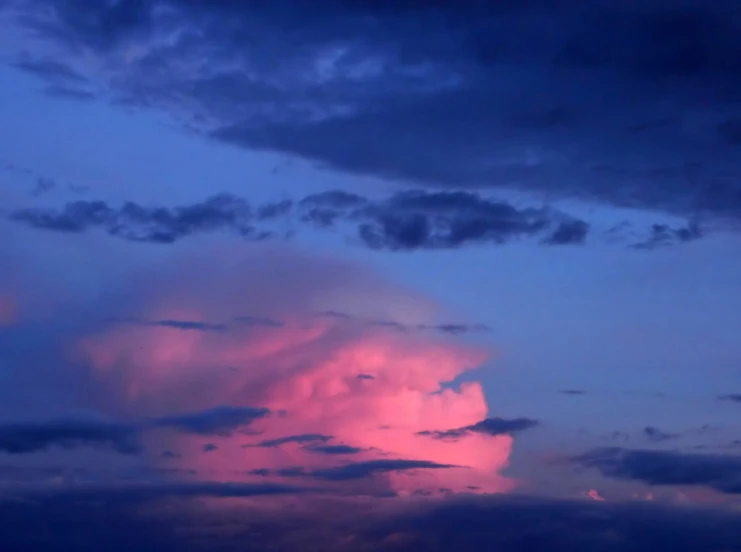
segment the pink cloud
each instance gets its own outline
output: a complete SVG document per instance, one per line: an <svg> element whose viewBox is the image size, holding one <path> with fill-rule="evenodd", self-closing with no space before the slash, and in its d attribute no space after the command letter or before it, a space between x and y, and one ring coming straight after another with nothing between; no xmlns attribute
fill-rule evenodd
<svg viewBox="0 0 741 552"><path fill-rule="evenodd" d="M225 481L257 477L247 472L264 468L273 470L298 466L309 471L355 462L389 458L421 460L463 467L383 473L372 480L402 492L439 489L497 492L510 489L514 483L499 474L508 461L512 445L511 436L470 435L456 441L436 440L415 435L418 431L469 426L487 417L488 409L482 388L476 381L463 384L458 389L442 388L441 383L450 381L487 360L491 353L485 349L422 333L401 333L316 315L317 310L336 310L415 323L439 323L440 307L427 300L382 282L356 267L290 253L263 249L243 256L222 251L150 273L125 291L126 315L142 320L177 320L207 323L227 323L239 316L260 316L282 321L282 327L234 324L225 331L196 331L140 324L115 324L90 332L75 345L75 353L89 365L98 390L100 408L131 417L156 416L228 405L268 407L274 414L253 424L250 432L238 432L229 436L185 437L163 431L151 435L148 444L156 463L158 451L165 448L180 451L179 466L197 470L200 477ZM330 444L353 447L355 454L340 455L321 453L302 442L270 447L251 446L261 441L303 434L331 435ZM205 443L214 443L218 449L203 454Z"/></svg>

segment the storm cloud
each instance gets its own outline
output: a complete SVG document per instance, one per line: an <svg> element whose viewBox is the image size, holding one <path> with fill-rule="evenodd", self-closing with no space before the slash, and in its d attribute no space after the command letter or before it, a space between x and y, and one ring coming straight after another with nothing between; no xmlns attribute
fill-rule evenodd
<svg viewBox="0 0 741 552"><path fill-rule="evenodd" d="M298 156L338 170L427 185L518 190L547 198L571 198L737 221L741 211L741 189L738 179L738 110L741 34L733 0L681 0L670 7L658 0L620 2L524 0L520 2L327 2L312 10L297 0L281 0L268 4L162 0L103 3L14 0L7 9L17 16L12 24L33 32L41 41L15 61L16 66L51 82L90 79L117 103L165 111L212 138L254 150L268 150ZM380 232L367 239L409 248L428 232L423 218L385 219ZM572 240L583 234L583 226L573 223L552 234L551 241ZM328 220L320 208L313 213L316 220ZM67 55L50 55L50 47Z"/></svg>

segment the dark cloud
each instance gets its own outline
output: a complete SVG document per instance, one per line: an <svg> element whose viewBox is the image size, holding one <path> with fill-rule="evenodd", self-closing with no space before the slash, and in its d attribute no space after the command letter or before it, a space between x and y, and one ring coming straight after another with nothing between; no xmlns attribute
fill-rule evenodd
<svg viewBox="0 0 741 552"><path fill-rule="evenodd" d="M253 445L248 445L246 446L268 447L268 448L281 446L281 445L289 443L297 443L301 444L310 443L326 443L334 437L320 434L300 434L298 435L292 435L275 439L261 441L260 443Z"/></svg>
<svg viewBox="0 0 741 552"><path fill-rule="evenodd" d="M356 454L364 451L365 449L360 448L347 445L312 445L314 446L305 447L306 450L313 452L330 455L341 455Z"/></svg>
<svg viewBox="0 0 741 552"><path fill-rule="evenodd" d="M557 245L583 242L589 226L551 209L517 208L505 202L487 199L471 192L407 192L394 195L388 199L374 202L341 192L329 192L306 197L296 213L299 220L317 223L315 209L323 209L321 227L330 227L340 222L354 229L363 244L374 249L402 250L454 248L477 243L504 243L517 238L548 234L543 243ZM265 216L264 207L252 206L245 200L227 195L218 195L196 204L171 208L142 206L131 201L115 208L102 201L77 201L69 203L59 210L32 208L18 210L9 215L12 221L34 228L52 231L75 233L98 229L125 240L156 243L172 243L190 236L218 231L231 233L246 239L264 239L273 235L271 231L258 227L268 219L287 222L294 214L291 205Z"/></svg>
<svg viewBox="0 0 741 552"><path fill-rule="evenodd" d="M726 394L728 395L723 395L719 397L720 400L734 402L741 403L741 394Z"/></svg>
<svg viewBox="0 0 741 552"><path fill-rule="evenodd" d="M595 468L605 476L614 478L641 481L650 485L701 485L711 487L721 492L732 494L741 494L741 457L737 456L714 454L688 454L667 450L633 450L613 447L596 449L574 458L573 462L580 466Z"/></svg>
<svg viewBox="0 0 741 552"><path fill-rule="evenodd" d="M351 463L333 467L308 470L300 466L271 470L266 468L252 471L249 474L261 476L274 475L287 478L310 478L328 481L347 481L363 479L381 473L416 470L421 469L441 469L460 468L465 466L441 464L430 461L420 460L394 459L377 459ZM326 446L318 445L305 448L326 454L353 454L362 451L353 447L337 446Z"/></svg>
<svg viewBox="0 0 741 552"><path fill-rule="evenodd" d="M136 428L129 425L90 420L60 420L58 421L17 423L0 425L0 450L12 454L32 453L42 451L53 447L74 448L87 446L100 447L108 447L118 452L126 454L140 453L141 449L138 440L138 433Z"/></svg>
<svg viewBox="0 0 741 552"><path fill-rule="evenodd" d="M703 236L703 232L699 225L695 223L691 223L686 226L678 228L672 228L664 224L656 224L652 225L649 237L644 241L637 243L633 247L637 249L641 249L650 250L678 243L685 243L697 240Z"/></svg>
<svg viewBox="0 0 741 552"><path fill-rule="evenodd" d="M119 423L98 420L64 419L39 422L11 423L0 424L0 450L14 454L39 452L55 446L65 448L75 448L88 446L99 447L108 447L120 453L129 454L141 452L139 437L142 432L154 427L172 427L184 432L206 435L219 435L228 434L235 430L269 414L269 410L262 408L240 407L218 407L210 410L159 418L143 422ZM170 451L165 451L162 456L171 458L176 456Z"/></svg>
<svg viewBox="0 0 741 552"><path fill-rule="evenodd" d="M678 437L678 434L665 432L655 427L651 426L646 426L643 431L643 435L650 441L655 442L660 442L673 439Z"/></svg>
<svg viewBox="0 0 741 552"><path fill-rule="evenodd" d="M156 426L173 427L185 432L207 435L220 435L229 434L240 427L248 425L260 418L267 416L270 411L265 408L241 407L231 407L223 406L204 411L159 418L151 423Z"/></svg>
<svg viewBox="0 0 741 552"><path fill-rule="evenodd" d="M264 496L267 500L279 499L282 493L291 492L288 486L230 485L204 484L200 485L152 487L141 492L134 488L126 492L101 487L84 493L65 492L13 497L0 501L0 516L11 530L0 533L0 547L4 550L59 552L82 550L185 552L200 550L245 550L245 541L252 552L274 551L329 550L348 552L354 550L408 552L423 550L432 552L497 550L503 552L568 550L572 552L674 550L684 552L705 552L709 550L736 550L741 534L737 514L708 509L680 508L640 502L616 504L500 496L462 499L446 499L376 513L368 511L366 505L348 500L333 503L324 501L306 502L306 509L285 508L277 515L259 508L200 508L196 516L185 499L202 495L218 497ZM146 514L154 508L131 507L157 505L158 515ZM162 509L162 498L170 499Z"/></svg>
<svg viewBox="0 0 741 552"><path fill-rule="evenodd" d="M554 245L575 244L583 243L586 239L589 228L589 224L580 220L561 222L556 229L545 239L546 243Z"/></svg>
<svg viewBox="0 0 741 552"><path fill-rule="evenodd" d="M16 21L40 39L55 44L60 54L52 59L27 57L23 62L42 77L55 78L67 69L97 82L116 102L166 110L217 139L252 149L276 151L303 157L340 170L426 184L525 190L552 198L584 198L620 205L735 219L741 214L741 187L737 175L741 42L735 0L679 0L668 9L662 0L615 2L602 1L440 2L322 2L321 8L310 8L298 0L279 0L271 3L174 0L125 1L104 3L43 0L12 0ZM429 230L430 220L416 215L383 219L379 238L402 249L415 245ZM317 206L306 215L319 224L332 224L334 209ZM572 224L551 235L555 241L578 238L580 227ZM87 75L91 57L108 70Z"/></svg>
<svg viewBox="0 0 741 552"><path fill-rule="evenodd" d="M506 419L500 418L487 418L475 424L465 427L440 431L422 431L417 434L427 436L437 439L454 439L463 437L470 433L477 433L486 434L494 436L519 432L538 426L539 422L536 420L525 418Z"/></svg>
<svg viewBox="0 0 741 552"><path fill-rule="evenodd" d="M441 464L429 461L397 459L379 459L347 464L342 466L314 470L305 474L315 478L330 481L343 481L361 479L380 473L421 469L440 469L455 468L460 466Z"/></svg>
<svg viewBox="0 0 741 552"><path fill-rule="evenodd" d="M188 331L215 332L221 332L226 330L227 326L223 324L217 324L199 321L179 320L170 319L162 320L148 320L137 318L127 318L125 319L116 319L113 321L144 326L159 327L169 328Z"/></svg>
<svg viewBox="0 0 741 552"><path fill-rule="evenodd" d="M586 394L586 391L578 389L564 389L566 390L561 390L560 393L568 395L582 395Z"/></svg>
<svg viewBox="0 0 741 552"><path fill-rule="evenodd" d="M212 452L218 450L218 446L212 443L208 443L202 446L203 453L204 452Z"/></svg>

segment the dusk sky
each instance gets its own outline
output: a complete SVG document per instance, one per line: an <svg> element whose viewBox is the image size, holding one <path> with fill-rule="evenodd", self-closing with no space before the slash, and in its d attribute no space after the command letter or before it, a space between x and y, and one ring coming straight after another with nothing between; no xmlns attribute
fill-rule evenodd
<svg viewBox="0 0 741 552"><path fill-rule="evenodd" d="M0 551L143 550L366 551L741 551L741 5L735 0L0 0Z"/></svg>

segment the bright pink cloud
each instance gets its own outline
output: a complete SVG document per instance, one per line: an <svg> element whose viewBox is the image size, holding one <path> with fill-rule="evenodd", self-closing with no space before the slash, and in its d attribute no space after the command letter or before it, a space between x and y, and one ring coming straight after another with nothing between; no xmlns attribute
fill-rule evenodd
<svg viewBox="0 0 741 552"><path fill-rule="evenodd" d="M217 254L207 258L192 259L169 270L148 274L148 279L128 291L126 315L149 321L180 320L208 323L228 323L236 316L262 316L281 321L284 326L233 325L226 331L201 331L122 323L94 332L80 340L75 351L89 362L98 386L101 407L134 417L157 416L224 405L268 407L275 414L252 424L259 435L236 433L228 437L183 437L163 432L150 438L151 450L173 449L183 453L178 465L197 470L201 477L221 480L250 479L249 470L300 467L309 470L375 459L412 459L466 467L385 474L378 478L398 491L446 488L456 490L504 491L513 484L498 473L507 465L512 443L511 437L473 434L454 442L415 435L422 430L464 427L485 419L488 409L481 386L473 381L455 389L441 389L441 383L452 380L489 358L488 351L419 332L398 332L316 315L317 310L337 310L416 323L436 323L437 306L387 285L356 268L322 260L271 252L238 259ZM362 450L352 455L329 455L307 449L305 443L289 443L276 447L243 446L302 433L333 436L329 444L350 446ZM214 443L218 449L203 453L205 443Z"/></svg>

